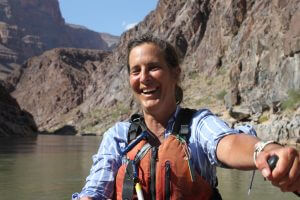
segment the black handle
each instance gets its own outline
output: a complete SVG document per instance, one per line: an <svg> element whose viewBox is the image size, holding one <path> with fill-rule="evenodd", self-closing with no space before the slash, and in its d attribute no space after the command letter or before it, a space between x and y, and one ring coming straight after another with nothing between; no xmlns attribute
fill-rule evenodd
<svg viewBox="0 0 300 200"><path fill-rule="evenodd" d="M273 155L269 157L267 161L269 166L271 170L272 172L273 170L276 166L277 162L279 158L277 155Z"/></svg>
<svg viewBox="0 0 300 200"><path fill-rule="evenodd" d="M276 166L277 162L279 158L277 155L273 155L269 157L267 161L269 166L271 170L272 171ZM297 192L292 192L299 197L300 197L300 194Z"/></svg>

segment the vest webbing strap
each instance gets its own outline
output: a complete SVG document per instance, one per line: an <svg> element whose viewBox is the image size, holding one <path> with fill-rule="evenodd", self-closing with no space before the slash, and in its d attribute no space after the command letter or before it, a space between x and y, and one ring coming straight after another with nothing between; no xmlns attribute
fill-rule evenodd
<svg viewBox="0 0 300 200"><path fill-rule="evenodd" d="M141 115L137 114L133 114L130 119L129 122L131 123L128 131L128 135L127 140L128 144L136 138L142 131L142 127L141 122L144 121L143 117Z"/></svg>
<svg viewBox="0 0 300 200"><path fill-rule="evenodd" d="M151 148L151 145L148 143L146 143L140 150L136 155L134 159L135 163L138 164L138 163L146 154Z"/></svg>
<svg viewBox="0 0 300 200"><path fill-rule="evenodd" d="M158 152L158 148L157 147L153 147L152 150L151 154L150 167L150 186L151 200L156 200L156 165Z"/></svg>
<svg viewBox="0 0 300 200"><path fill-rule="evenodd" d="M131 200L133 199L134 181L133 172L133 163L134 161L129 160L128 164L127 165L124 180L123 184L122 199Z"/></svg>
<svg viewBox="0 0 300 200"><path fill-rule="evenodd" d="M196 110L187 108L181 108L181 109L176 118L175 122L173 126L173 129L172 134L181 136L187 142L189 138L190 134L189 133L189 125Z"/></svg>

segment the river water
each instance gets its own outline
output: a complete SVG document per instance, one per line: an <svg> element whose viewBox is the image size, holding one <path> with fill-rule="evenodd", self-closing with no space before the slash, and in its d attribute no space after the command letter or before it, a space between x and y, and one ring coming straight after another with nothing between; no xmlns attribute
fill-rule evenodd
<svg viewBox="0 0 300 200"><path fill-rule="evenodd" d="M57 136L45 135L41 135L35 140L5 140L1 139L0 144L0 200L70 200L73 192L80 191L84 183L85 177L88 175L91 164L91 157L97 150L101 137L95 137ZM281 193L279 189L275 188L268 182L263 180L262 176L257 172L252 191L249 197L247 193L250 181L251 171L243 172L235 170L218 169L219 184L219 188L224 200L293 200L300 199L290 193Z"/></svg>

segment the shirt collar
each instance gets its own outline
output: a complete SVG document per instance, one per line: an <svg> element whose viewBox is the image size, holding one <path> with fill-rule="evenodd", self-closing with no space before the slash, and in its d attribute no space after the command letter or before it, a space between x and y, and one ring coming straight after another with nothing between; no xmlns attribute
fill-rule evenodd
<svg viewBox="0 0 300 200"><path fill-rule="evenodd" d="M181 109L182 108L178 105L177 104L175 112L173 114L168 121L166 129L164 134L165 138L172 133L173 128L174 124L175 121L177 116L178 116L178 114Z"/></svg>

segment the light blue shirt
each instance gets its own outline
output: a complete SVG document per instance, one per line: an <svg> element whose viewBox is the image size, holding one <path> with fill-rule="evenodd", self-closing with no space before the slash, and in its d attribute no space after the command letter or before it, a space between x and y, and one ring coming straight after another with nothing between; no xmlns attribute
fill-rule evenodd
<svg viewBox="0 0 300 200"><path fill-rule="evenodd" d="M219 140L228 134L238 134L242 132L253 135L257 135L253 128L248 125L236 129L232 129L223 121L206 109L201 109L195 113L189 126L191 135L189 139L188 146L191 153L191 158L194 164L195 168L203 178L209 182L212 186L216 186L217 182L216 173L216 166L222 166L222 163L219 162L216 155L216 150ZM86 183L80 194L77 193L73 194L72 199L75 200L85 196L92 197L95 199L99 200L112 198L114 193L114 181L118 170L122 163L122 158L121 153L127 145L127 135L130 124L129 122L118 122L106 132L104 134L102 142L98 151L93 157L93 164L89 175L86 179ZM171 134L172 128L180 108L179 106L178 106L174 115L169 119L165 134L165 138Z"/></svg>

